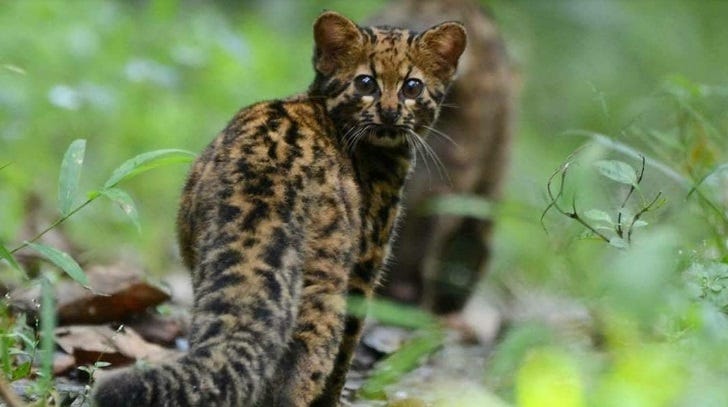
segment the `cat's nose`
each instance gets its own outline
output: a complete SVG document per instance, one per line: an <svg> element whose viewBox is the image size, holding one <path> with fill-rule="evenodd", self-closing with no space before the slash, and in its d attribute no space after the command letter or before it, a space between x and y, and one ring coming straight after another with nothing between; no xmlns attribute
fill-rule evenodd
<svg viewBox="0 0 728 407"><path fill-rule="evenodd" d="M400 116L400 112L396 109L383 109L380 113L380 117L383 124L390 125L395 125Z"/></svg>

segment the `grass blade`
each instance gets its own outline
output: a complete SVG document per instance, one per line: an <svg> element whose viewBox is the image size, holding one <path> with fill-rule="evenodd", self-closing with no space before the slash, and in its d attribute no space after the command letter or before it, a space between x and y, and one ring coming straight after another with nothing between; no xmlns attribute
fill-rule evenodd
<svg viewBox="0 0 728 407"><path fill-rule="evenodd" d="M149 152L138 155L128 160L114 170L111 176L104 185L104 189L112 188L121 182L151 169L170 164L191 162L196 156L194 153L184 150L178 149L163 149Z"/></svg>
<svg viewBox="0 0 728 407"><path fill-rule="evenodd" d="M41 359L41 363L39 387L42 395L41 400L50 393L53 383L53 359L55 347L55 342L54 333L56 325L55 295L54 288L56 277L55 273L50 272L43 275L41 286L41 302L40 319L41 335L40 339L41 351L40 355Z"/></svg>
<svg viewBox="0 0 728 407"><path fill-rule="evenodd" d="M438 329L436 330L427 330L421 335L409 341L405 344L396 352L385 359L378 363L372 374L362 387L359 394L365 398L382 399L385 397L384 388L400 379L402 375L410 371L418 366L423 358L431 354L442 345L444 338L444 334Z"/></svg>
<svg viewBox="0 0 728 407"><path fill-rule="evenodd" d="M80 179L81 171L85 155L86 141L82 139L77 139L72 142L64 155L61 165L59 180L58 202L60 213L65 216L70 212L77 192Z"/></svg>
<svg viewBox="0 0 728 407"><path fill-rule="evenodd" d="M141 232L141 227L138 212L131 196L124 191L118 188L110 188L99 191L100 193L119 205L122 210L130 219L138 231Z"/></svg>
<svg viewBox="0 0 728 407"><path fill-rule="evenodd" d="M31 248L40 254L45 258L60 268L74 280L88 289L88 279L78 263L69 255L67 253L46 245L38 243L26 242L27 246Z"/></svg>
<svg viewBox="0 0 728 407"><path fill-rule="evenodd" d="M441 214L470 217L478 219L488 220L492 218L494 210L494 206L491 201L475 195L467 195L449 194L428 199L421 210L425 215L437 214Z"/></svg>
<svg viewBox="0 0 728 407"><path fill-rule="evenodd" d="M0 245L0 259L2 259L6 260L11 267L24 275L26 275L21 267L17 262L14 257L6 247L1 244Z"/></svg>
<svg viewBox="0 0 728 407"><path fill-rule="evenodd" d="M384 324L398 326L411 329L430 328L437 325L438 321L430 314L418 308L380 299L367 301L364 297L350 297L348 300L348 312L352 315L360 317L370 317Z"/></svg>

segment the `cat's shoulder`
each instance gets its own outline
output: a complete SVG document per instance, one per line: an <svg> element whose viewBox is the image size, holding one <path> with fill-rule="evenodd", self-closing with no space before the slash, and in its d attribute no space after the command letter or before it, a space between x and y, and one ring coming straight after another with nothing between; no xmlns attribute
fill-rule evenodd
<svg viewBox="0 0 728 407"><path fill-rule="evenodd" d="M291 97L283 99L276 99L258 102L250 105L239 110L231 122L231 125L240 125L241 123L258 122L267 122L279 120L291 120L295 121L304 119L309 124L307 119L314 119L321 123L326 119L325 112L325 107L321 104L316 102L310 97L306 95L296 95Z"/></svg>

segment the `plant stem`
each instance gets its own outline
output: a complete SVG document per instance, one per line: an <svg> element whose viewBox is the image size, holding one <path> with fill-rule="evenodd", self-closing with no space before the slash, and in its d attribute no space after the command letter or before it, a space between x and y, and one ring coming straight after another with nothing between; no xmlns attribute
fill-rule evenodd
<svg viewBox="0 0 728 407"><path fill-rule="evenodd" d="M28 246L29 243L35 242L48 232L64 222L73 215L95 200L98 197L94 197L88 199L83 203L75 208L67 214L58 219L49 226L39 233L32 238L23 243L19 246L9 251L12 254Z"/></svg>

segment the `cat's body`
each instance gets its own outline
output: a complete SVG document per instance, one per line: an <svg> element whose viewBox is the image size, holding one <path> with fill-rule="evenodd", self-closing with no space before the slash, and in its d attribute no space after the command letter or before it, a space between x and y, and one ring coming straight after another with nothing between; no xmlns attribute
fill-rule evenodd
<svg viewBox="0 0 728 407"><path fill-rule="evenodd" d="M406 184L404 203L406 209L392 253L392 269L397 271L387 275L381 293L401 301L422 303L427 308L439 313L457 312L463 307L486 268L490 254L491 219L424 213L423 208L431 198L451 194L480 196L494 202L498 200L513 136L514 96L516 87L513 70L498 28L480 2L473 0L398 0L389 2L380 13L370 19L371 23L405 27L418 31L444 20L455 20L463 23L468 32L468 45L460 60L458 75L446 97L436 128L452 140L432 134L428 142L443 163L445 175L441 175L434 166L418 165Z"/></svg>
<svg viewBox="0 0 728 407"><path fill-rule="evenodd" d="M371 296L389 251L389 244L399 209L400 194L424 126L433 122L465 44L465 32L458 23L445 23L419 34L390 28L360 28L339 14L328 12L321 15L314 26L316 78L307 94L286 100L260 103L241 110L195 162L182 196L178 221L181 251L186 264L192 269L195 298L189 353L177 361L143 370L124 370L99 383L93 397L98 406L332 406L336 404L361 327L361 320L346 316L346 295Z"/></svg>

